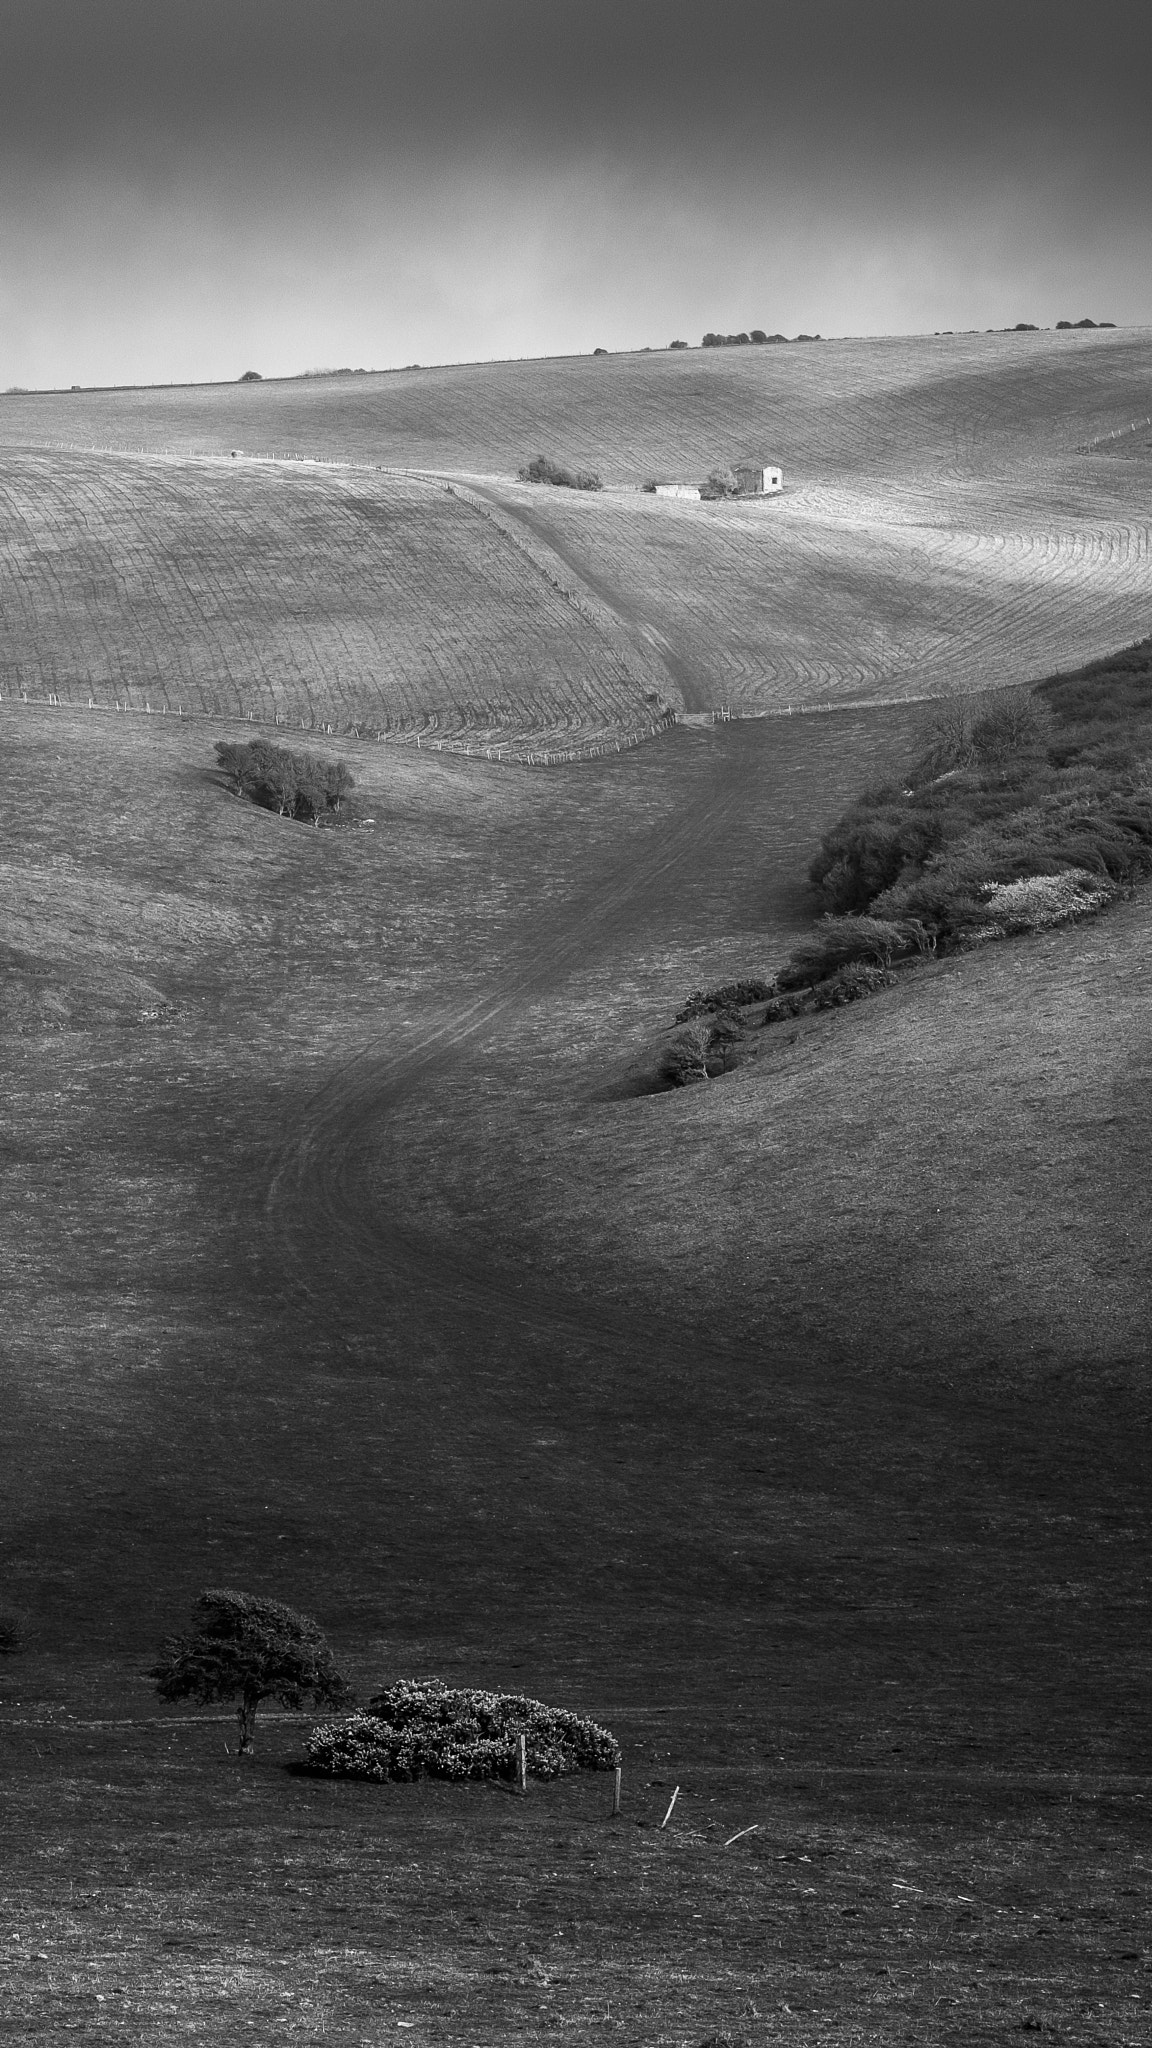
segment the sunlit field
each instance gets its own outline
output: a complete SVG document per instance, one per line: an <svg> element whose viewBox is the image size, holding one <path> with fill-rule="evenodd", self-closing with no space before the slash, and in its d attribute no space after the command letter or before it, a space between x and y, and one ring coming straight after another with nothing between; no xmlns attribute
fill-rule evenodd
<svg viewBox="0 0 1152 2048"><path fill-rule="evenodd" d="M20 622L9 686L72 697L116 678L261 714L330 717L341 729L408 717L537 737L642 729L650 690L696 712L727 705L743 712L935 695L1042 675L1149 632L1149 450L1144 433L1082 453L1087 444L1148 414L1152 341L1139 331L906 338L571 359L183 389L0 396L0 447L7 447L0 520L19 572L5 604ZM785 493L767 502L712 506L655 502L639 488L656 477L699 482L713 465L759 457L784 464ZM517 469L539 451L603 476L603 494L517 488ZM213 459L207 468L85 456L94 447ZM466 481L477 503L451 499L379 469ZM152 677L146 649L153 620L164 651ZM161 543L141 576L138 548L154 531Z"/></svg>

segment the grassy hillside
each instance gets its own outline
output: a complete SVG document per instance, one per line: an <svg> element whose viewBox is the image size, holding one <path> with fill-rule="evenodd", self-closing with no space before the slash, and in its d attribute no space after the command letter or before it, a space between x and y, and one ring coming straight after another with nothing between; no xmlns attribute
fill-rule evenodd
<svg viewBox="0 0 1152 2048"><path fill-rule="evenodd" d="M215 713L367 727L492 727L503 737L573 727L586 736L650 726L653 714L643 695L656 669L627 645L609 616L565 594L563 575L515 546L483 512L433 486L392 477L9 451L0 467L0 574L4 617L0 685L3 696L57 694L62 702Z"/></svg>
<svg viewBox="0 0 1152 2048"><path fill-rule="evenodd" d="M618 616L625 659L639 680L698 711L723 703L748 712L969 690L1072 665L1151 628L1146 436L1126 458L1075 452L1082 442L1148 411L1152 342L1144 332L881 339L462 367L362 377L156 391L7 395L0 399L0 468L20 500L30 447L74 443L199 453L296 454L467 477L545 557L547 571ZM358 589L373 536L327 514L337 501L386 493L388 485L259 468L241 485L205 471L199 519L218 493L224 552L234 558L252 551L237 522L268 531L285 503L314 505L326 539L314 556L303 531L285 532L284 551L302 550L303 665L330 669L334 715L431 711L473 696L503 701L496 669L507 660L513 703L525 692L525 647L477 624L476 574L489 577L505 612L524 598L515 562L477 553L463 514L436 513L437 545L422 539L432 511L410 484L388 501L417 532L364 580L397 617L399 646L374 695L357 674L376 620L349 603L343 558ZM540 649L539 720L563 723L586 681L596 723L607 705L623 725L640 715L603 650L571 641L572 624L546 612L525 623ZM759 454L784 462L784 496L755 506L658 504L635 489L654 475L698 480L714 463ZM35 552L28 567L42 662L66 673L76 651L69 617L43 635L57 608L53 548ZM539 451L604 475L603 495L516 487L515 471ZM247 566L257 614L275 612L288 569L260 546ZM97 607L96 630L117 640L115 566L84 602ZM153 668L179 671L180 655L155 617ZM99 512L96 539L115 555L119 513ZM270 702L281 680L248 657L254 687ZM421 620L448 609L446 630L421 638ZM124 493L113 464L107 491L122 505ZM54 454L65 500L73 472ZM163 487L139 481L141 505Z"/></svg>
<svg viewBox="0 0 1152 2048"><path fill-rule="evenodd" d="M403 2018L417 2039L505 2044L616 2032L646 2048L765 2037L991 2045L1026 2021L1129 2039L1138 1989L1147 1748L1148 906L1136 899L1091 928L1001 948L820 1024L730 1080L667 1098L622 1095L628 1069L685 988L778 960L810 912L798 882L822 828L916 729L915 709L694 731L553 777L346 743L372 825L318 835L227 796L201 729L4 705L5 1339L9 1377L5 1600L28 1616L28 1653L2 1670L14 1943L5 2011L15 2041L102 2024L147 2042L251 2040L253 2029L356 2044ZM300 1729L270 1723L254 1774L237 1780L226 1723L165 1717L138 1673L200 1586L223 1578L314 1612L363 1691L418 1670L525 1691L597 1713L625 1743L626 1825L602 1825L603 1787L556 1788L513 1808L496 1792L301 1786L280 1774Z"/></svg>

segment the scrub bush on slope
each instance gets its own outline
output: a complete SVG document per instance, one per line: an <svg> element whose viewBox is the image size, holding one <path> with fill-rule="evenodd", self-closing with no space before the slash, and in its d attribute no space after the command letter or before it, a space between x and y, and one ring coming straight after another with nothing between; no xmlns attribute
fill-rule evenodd
<svg viewBox="0 0 1152 2048"><path fill-rule="evenodd" d="M370 1699L367 1710L320 1726L310 1735L302 1768L306 1773L381 1781L425 1776L455 1780L513 1776L518 1737L525 1736L528 1771L538 1778L556 1778L584 1769L611 1769L619 1762L620 1752L614 1737L596 1722L528 1697L449 1687L432 1680L402 1681Z"/></svg>
<svg viewBox="0 0 1152 2048"><path fill-rule="evenodd" d="M891 984L893 962L1068 923L1101 910L1152 870L1152 645L1152 639L1028 690L991 693L980 701L951 701L938 712L919 760L900 779L865 792L825 834L808 875L826 905L825 916L793 950L766 1005L766 1024L851 1001ZM676 1021L695 1014L705 999L695 995Z"/></svg>

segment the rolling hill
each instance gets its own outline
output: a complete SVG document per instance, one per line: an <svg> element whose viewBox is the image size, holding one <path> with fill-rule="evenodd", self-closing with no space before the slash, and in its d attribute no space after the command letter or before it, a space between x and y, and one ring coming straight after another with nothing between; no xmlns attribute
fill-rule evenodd
<svg viewBox="0 0 1152 2048"><path fill-rule="evenodd" d="M137 688L156 674L184 700L356 724L420 719L550 735L644 729L647 690L699 712L725 704L745 713L972 690L1070 666L1152 628L1148 493L1152 456L1138 436L1124 461L1079 447L1149 409L1152 341L1145 333L1070 333L874 340L488 365L187 389L5 395L0 401L1 536L23 579L4 607L37 619L35 645L17 648L31 682L77 697L124 661ZM636 488L653 475L699 479L712 464L759 452L784 462L787 490L773 502L697 506L653 501ZM602 495L517 487L516 468L540 449L603 474ZM410 474L460 479L501 521L487 536ZM290 648L260 624L292 583L299 630ZM167 542L142 593L132 551L154 525ZM211 631L194 617L200 575L209 577ZM140 450L179 462L167 480ZM191 576L177 568L176 545L190 547ZM356 467L320 470L298 457Z"/></svg>

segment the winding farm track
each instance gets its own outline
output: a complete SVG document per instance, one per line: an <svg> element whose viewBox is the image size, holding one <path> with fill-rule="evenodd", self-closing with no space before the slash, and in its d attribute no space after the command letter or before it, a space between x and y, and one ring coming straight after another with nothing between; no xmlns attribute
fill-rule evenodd
<svg viewBox="0 0 1152 2048"><path fill-rule="evenodd" d="M522 1272L511 1278L494 1270L482 1247L482 1218L472 1245L454 1243L450 1256L405 1223L403 1190L387 1178L389 1122L399 1109L427 1096L472 1054L515 1027L518 1018L623 939L651 931L672 915L686 879L720 858L765 771L758 749L730 744L721 749L704 748L692 801L661 822L599 846L565 901L527 914L510 929L487 988L462 1008L436 1013L424 1029L399 1041L393 1031L368 1044L331 1076L295 1116L293 1134L273 1166L268 1207L288 1276L331 1301L338 1319L378 1330L402 1300L436 1304L438 1317L469 1327L480 1314L509 1332L528 1330L629 1349L657 1342L667 1359L673 1333L582 1302L577 1310L564 1295Z"/></svg>

